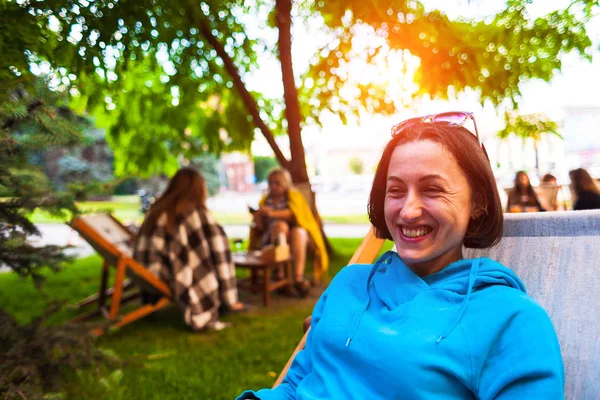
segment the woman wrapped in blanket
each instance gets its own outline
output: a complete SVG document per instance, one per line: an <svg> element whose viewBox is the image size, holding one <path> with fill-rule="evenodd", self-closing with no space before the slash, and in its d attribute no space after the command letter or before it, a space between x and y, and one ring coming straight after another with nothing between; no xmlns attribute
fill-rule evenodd
<svg viewBox="0 0 600 400"><path fill-rule="evenodd" d="M334 278L315 306L305 348L297 354L282 383L275 388L244 392L239 399L483 399L563 399L564 373L558 340L550 319L542 307L526 294L524 284L510 269L488 258L463 259L462 247L487 248L499 242L503 231L502 207L487 155L477 136L462 125L475 123L471 113L454 112L410 119L395 126L391 139L384 150L375 175L368 206L369 217L379 237L393 240L397 252L386 252L372 265L352 265L344 268Z"/></svg>
<svg viewBox="0 0 600 400"><path fill-rule="evenodd" d="M237 283L228 239L223 229L215 220L206 206L207 189L204 177L193 168L182 168L171 179L165 192L149 209L139 233L134 250L134 258L171 287L175 302L183 314L185 322L194 330L209 328L219 330L228 325L218 320L219 312L238 311L244 310L244 305L238 301ZM144 298L151 299L153 294L147 293Z"/></svg>

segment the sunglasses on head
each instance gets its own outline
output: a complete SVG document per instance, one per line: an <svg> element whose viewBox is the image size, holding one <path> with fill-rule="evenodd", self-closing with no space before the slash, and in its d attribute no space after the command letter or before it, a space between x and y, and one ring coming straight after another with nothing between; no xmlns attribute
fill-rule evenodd
<svg viewBox="0 0 600 400"><path fill-rule="evenodd" d="M477 139L480 146L486 151L479 137L477 127L474 116L472 112L462 112L456 111L454 112L447 112L436 114L432 114L424 116L411 118L401 122L393 126L391 132L393 138L405 129L417 124L424 123L444 123L450 125L464 127L465 121L472 120L474 128L474 132L472 132Z"/></svg>

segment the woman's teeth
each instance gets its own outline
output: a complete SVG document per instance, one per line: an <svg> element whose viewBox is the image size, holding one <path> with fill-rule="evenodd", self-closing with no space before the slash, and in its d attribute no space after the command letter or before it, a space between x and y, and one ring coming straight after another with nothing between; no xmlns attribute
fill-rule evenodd
<svg viewBox="0 0 600 400"><path fill-rule="evenodd" d="M427 234L431 231L431 228L427 227L423 227L415 229L410 229L403 227L402 230L402 234L407 237L411 238L415 238L423 236Z"/></svg>

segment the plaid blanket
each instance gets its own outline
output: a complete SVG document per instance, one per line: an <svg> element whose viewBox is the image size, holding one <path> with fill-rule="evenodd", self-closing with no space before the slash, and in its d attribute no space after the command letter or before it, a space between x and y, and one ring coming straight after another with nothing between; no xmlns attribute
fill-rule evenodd
<svg viewBox="0 0 600 400"><path fill-rule="evenodd" d="M233 306L238 300L234 265L232 261L229 242L222 227L218 224L207 210L194 209L184 215L177 216L175 235L167 233L167 217L165 212L158 219L155 227L150 235L139 234L134 251L134 258L151 272L159 277L171 287L174 300L182 312L186 323L195 330L203 329L217 320L219 307L223 303L227 306Z"/></svg>

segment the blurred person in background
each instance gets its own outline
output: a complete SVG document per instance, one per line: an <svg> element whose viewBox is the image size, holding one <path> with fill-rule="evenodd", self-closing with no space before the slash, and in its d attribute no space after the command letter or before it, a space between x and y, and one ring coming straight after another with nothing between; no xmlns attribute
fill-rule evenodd
<svg viewBox="0 0 600 400"><path fill-rule="evenodd" d="M166 190L150 207L138 235L134 250L134 259L172 288L174 301L183 315L186 324L196 331L207 329L221 330L229 325L218 319L220 314L230 312L238 312L246 309L245 305L239 302L234 265L232 261L229 241L223 229L215 220L206 205L208 194L205 178L195 169L186 167L179 170L170 181ZM143 292L144 302L153 302L153 294Z"/></svg>
<svg viewBox="0 0 600 400"><path fill-rule="evenodd" d="M548 211L556 211L565 209L561 206L561 202L559 199L559 191L562 195L562 188L557 183L557 179L554 175L547 173L542 178L540 188L542 191L540 200L544 209Z"/></svg>
<svg viewBox="0 0 600 400"><path fill-rule="evenodd" d="M307 247L309 243L314 247L316 255L314 262L316 273L315 284L320 278L322 273L327 272L328 262L328 257L323 238L318 224L312 213L311 209L301 192L293 187L291 177L288 171L282 168L278 168L271 171L268 176L268 193L259 201L259 208L251 211L253 215L253 223L250 235L249 249L259 249L268 245L277 245L282 234L290 244L294 266L294 287L302 297L307 296L311 285L304 275ZM282 278L282 271L277 271L277 278Z"/></svg>
<svg viewBox="0 0 600 400"><path fill-rule="evenodd" d="M571 188L576 197L573 209L576 210L600 209L600 190L593 179L585 169L580 168L568 172L571 180Z"/></svg>
<svg viewBox="0 0 600 400"><path fill-rule="evenodd" d="M532 212L545 211L540 202L530 182L528 175L523 171L519 171L516 173L514 187L508 197L507 207L506 212Z"/></svg>

